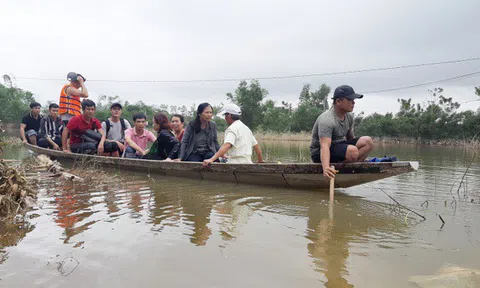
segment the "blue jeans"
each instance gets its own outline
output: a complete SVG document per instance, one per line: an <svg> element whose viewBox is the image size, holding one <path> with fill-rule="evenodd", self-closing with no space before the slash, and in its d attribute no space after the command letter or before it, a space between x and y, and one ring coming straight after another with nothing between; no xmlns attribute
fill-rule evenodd
<svg viewBox="0 0 480 288"><path fill-rule="evenodd" d="M135 159L142 158L142 155L140 155L136 154L136 150L129 146L125 149L125 154L124 154L125 156L123 157L128 158L133 158Z"/></svg>
<svg viewBox="0 0 480 288"><path fill-rule="evenodd" d="M203 160L208 159L214 156L214 153L212 152L208 152L206 153L201 155L197 154L191 154L187 157L185 161L194 162L203 162Z"/></svg>

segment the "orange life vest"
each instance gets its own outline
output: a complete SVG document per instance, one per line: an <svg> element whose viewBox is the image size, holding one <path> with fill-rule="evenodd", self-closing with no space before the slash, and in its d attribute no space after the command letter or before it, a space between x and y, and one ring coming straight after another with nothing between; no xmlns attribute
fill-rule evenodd
<svg viewBox="0 0 480 288"><path fill-rule="evenodd" d="M71 85L67 84L63 86L63 87L60 94L59 109L59 113L60 115L65 114L70 114L76 116L81 114L81 106L80 97L76 96L68 96L66 90Z"/></svg>

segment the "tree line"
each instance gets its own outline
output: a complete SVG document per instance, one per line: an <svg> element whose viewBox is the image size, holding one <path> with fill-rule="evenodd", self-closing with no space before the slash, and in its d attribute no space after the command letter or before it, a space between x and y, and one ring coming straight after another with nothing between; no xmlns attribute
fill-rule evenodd
<svg viewBox="0 0 480 288"><path fill-rule="evenodd" d="M399 112L382 114L376 113L366 116L362 113L355 115L355 129L356 135L369 135L375 137L403 137L426 140L457 139L476 139L480 130L480 109L476 111L470 110L459 112L460 103L455 101L452 97L445 97L443 88L435 88L428 91L431 99L425 103L413 103L411 99L397 99L400 106ZM327 85L322 83L315 91L309 84L304 85L300 91L297 105L283 101L278 103L268 98L269 92L262 87L257 79L249 82L241 81L234 92L226 94L226 100L236 103L242 108L242 121L254 131L260 131L282 133L310 132L316 119L321 113L330 108L329 96L332 89ZM123 118L130 119L135 112L144 112L150 119L156 112L163 112L169 115L182 113L188 122L195 116L196 105L187 106L163 105L149 105L140 100L134 103L121 100L119 96L109 96L103 95L98 98L96 118L104 120L110 116L109 108L112 103L119 102L123 105ZM28 105L35 100L31 92L16 88L8 88L0 84L0 119L5 123L18 123L29 110ZM226 122L216 116L214 120L218 125L220 132L226 128ZM223 105L213 106L214 113L218 113ZM480 87L476 87L473 92L480 97ZM45 115L49 103L43 107Z"/></svg>

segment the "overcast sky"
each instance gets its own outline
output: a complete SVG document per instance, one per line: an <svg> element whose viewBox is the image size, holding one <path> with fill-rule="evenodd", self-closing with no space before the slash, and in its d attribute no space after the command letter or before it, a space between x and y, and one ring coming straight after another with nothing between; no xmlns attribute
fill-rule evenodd
<svg viewBox="0 0 480 288"><path fill-rule="evenodd" d="M116 95L131 102L142 100L148 104L188 105L206 101L212 104L227 103L225 93L234 91L239 82L187 83L117 83L87 81L104 79L123 80L181 80L277 76L340 71L461 59L480 56L479 19L480 1L472 0L332 1L315 0L309 1L252 0L232 1L219 0L189 1L90 1L44 1L2 0L0 8L0 73L11 73L17 77L17 87L32 91L41 103L51 100L57 101L68 71L81 72L87 79L86 84L94 101L99 94ZM342 84L350 84L359 92L399 87L447 78L480 70L480 61L438 66L356 74L261 81L262 86L270 92L268 97L279 102L283 100L297 104L302 85L310 83L314 89L324 82L333 88ZM412 98L417 102L426 101L429 95L427 89L439 86L445 88L445 94L461 102L478 99L474 92L474 86L480 86L480 76L434 85L388 93L366 93L364 99L358 101L355 110L368 113L398 111L397 98ZM57 78L64 81L25 80L21 77ZM461 105L465 109L478 109L480 101Z"/></svg>

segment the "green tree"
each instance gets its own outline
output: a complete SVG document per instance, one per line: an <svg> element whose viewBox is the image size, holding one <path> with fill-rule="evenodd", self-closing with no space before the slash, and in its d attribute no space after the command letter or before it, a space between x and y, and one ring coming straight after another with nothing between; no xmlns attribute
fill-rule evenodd
<svg viewBox="0 0 480 288"><path fill-rule="evenodd" d="M264 106L264 112L262 126L261 124L260 128L265 131L269 131L281 133L287 133L291 131L292 113L291 104L286 102L282 102L282 106L277 107L275 101L269 99L265 102Z"/></svg>
<svg viewBox="0 0 480 288"><path fill-rule="evenodd" d="M0 119L5 123L20 123L22 118L30 109L29 107L30 103L36 101L32 93L18 88L9 88L1 84L0 85Z"/></svg>
<svg viewBox="0 0 480 288"><path fill-rule="evenodd" d="M263 107L262 103L265 98L268 94L267 90L262 88L260 84L257 80L252 80L248 86L247 81L241 81L238 87L235 91L235 94L227 93L226 95L228 100L232 101L240 107L242 111L242 121L249 127L253 130L257 127L262 124L263 118Z"/></svg>
<svg viewBox="0 0 480 288"><path fill-rule="evenodd" d="M299 105L295 111L292 116L292 121L291 130L294 132L307 131L311 131L315 122L319 115L329 108L328 101L328 96L331 90L330 87L325 84L322 84L317 91L311 92L310 89L310 85L306 83L303 87L300 93L299 100Z"/></svg>
<svg viewBox="0 0 480 288"><path fill-rule="evenodd" d="M329 109L328 100L328 96L331 90L331 89L328 85L324 84L321 85L318 90L317 90L313 92L310 91L310 84L307 84L303 86L299 99L301 105L302 104L306 104L320 108L325 111Z"/></svg>

